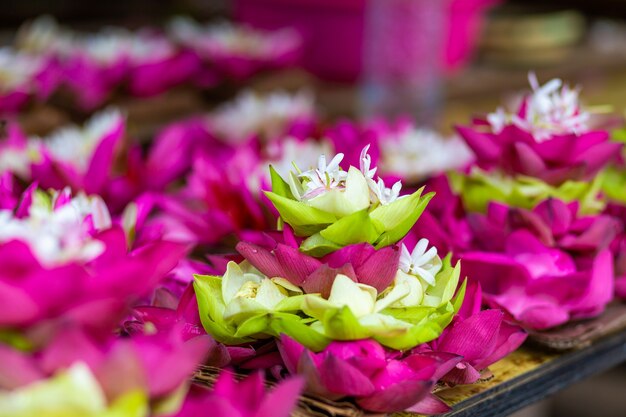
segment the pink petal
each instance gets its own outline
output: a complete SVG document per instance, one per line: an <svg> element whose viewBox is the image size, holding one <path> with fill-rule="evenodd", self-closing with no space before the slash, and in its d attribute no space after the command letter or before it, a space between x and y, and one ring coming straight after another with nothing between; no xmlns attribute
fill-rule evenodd
<svg viewBox="0 0 626 417"><path fill-rule="evenodd" d="M428 395L432 387L432 383L425 381L404 381L393 385L381 391L378 391L364 398L358 398L356 402L361 407L369 411L390 413L403 411L414 405Z"/></svg>
<svg viewBox="0 0 626 417"><path fill-rule="evenodd" d="M356 274L351 264L346 264L339 268L332 268L325 264L324 264L307 277L304 283L301 285L306 293L320 293L325 298L329 297L332 285L337 274L342 274L347 276L356 282Z"/></svg>
<svg viewBox="0 0 626 417"><path fill-rule="evenodd" d="M367 396L374 392L374 386L369 378L355 367L333 355L328 355L318 368L321 382L329 391L334 393L349 396Z"/></svg>
<svg viewBox="0 0 626 417"><path fill-rule="evenodd" d="M497 334L498 334L503 317L503 313L498 310L485 310L474 315L465 320L454 323L445 335L438 345L438 350L455 354L462 355L465 361L471 363L475 360L479 359L492 353L495 348Z"/></svg>
<svg viewBox="0 0 626 417"><path fill-rule="evenodd" d="M298 402L300 394L304 388L305 382L302 377L294 377L289 379L284 380L280 383L265 397L256 413L256 417L289 417L292 411Z"/></svg>
<svg viewBox="0 0 626 417"><path fill-rule="evenodd" d="M452 409L434 394L428 393L425 397L415 404L405 410L407 411L420 414L430 415L441 414L449 412Z"/></svg>
<svg viewBox="0 0 626 417"><path fill-rule="evenodd" d="M269 277L281 277L290 280L279 261L277 259L270 251L260 246L251 243L243 242L239 242L236 247L237 251L256 268L265 275ZM300 282L293 282L294 285L300 285Z"/></svg>

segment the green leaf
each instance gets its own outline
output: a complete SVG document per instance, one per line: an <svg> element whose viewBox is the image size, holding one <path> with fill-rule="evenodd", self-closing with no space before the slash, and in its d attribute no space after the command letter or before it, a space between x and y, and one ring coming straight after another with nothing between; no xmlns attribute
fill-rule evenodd
<svg viewBox="0 0 626 417"><path fill-rule="evenodd" d="M295 200L293 195L288 184L278 173L271 164L269 168L272 186L272 192L282 197L290 199Z"/></svg>
<svg viewBox="0 0 626 417"><path fill-rule="evenodd" d="M414 225L419 218L431 199L436 194L430 193L421 197L423 187L410 196L399 199L389 205L383 206L379 206L369 214L372 219L381 223L385 231L377 241L375 246L377 249L394 244L404 237Z"/></svg>
<svg viewBox="0 0 626 417"><path fill-rule="evenodd" d="M309 206L304 203L286 198L272 192L266 192L264 193L272 202L283 220L294 228L294 232L299 236L309 236L318 232L337 220L336 216L313 207Z"/></svg>

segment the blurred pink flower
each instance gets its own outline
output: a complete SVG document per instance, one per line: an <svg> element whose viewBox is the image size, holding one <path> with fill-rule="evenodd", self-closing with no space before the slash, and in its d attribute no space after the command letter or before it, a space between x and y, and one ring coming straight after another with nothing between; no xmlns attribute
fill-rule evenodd
<svg viewBox="0 0 626 417"><path fill-rule="evenodd" d="M111 331L133 303L148 295L187 252L183 245L159 240L152 241L128 251L125 231L112 223L105 205L99 198L80 195L71 199L69 192L55 193L51 198L31 187L24 195L15 211L0 211L0 263L4 266L0 274L0 299L5 307L0 314L0 327L26 332L34 337L47 332L33 332L37 329L47 329L51 332L67 323L76 323L94 334L105 334Z"/></svg>
<svg viewBox="0 0 626 417"><path fill-rule="evenodd" d="M289 417L296 405L303 388L304 382L301 377L295 377L282 381L270 390L266 390L262 372L256 372L238 382L232 373L223 370L211 391L198 387L194 387L183 405L181 410L171 417L199 417L206 416L209 410L212 417Z"/></svg>

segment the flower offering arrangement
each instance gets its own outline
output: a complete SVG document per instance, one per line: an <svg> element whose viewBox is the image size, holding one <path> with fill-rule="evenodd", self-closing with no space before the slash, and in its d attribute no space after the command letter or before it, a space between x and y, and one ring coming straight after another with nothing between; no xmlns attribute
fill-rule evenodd
<svg viewBox="0 0 626 417"><path fill-rule="evenodd" d="M230 24L204 25L179 17L162 30L111 29L88 35L68 30L47 17L22 27L15 47L0 49L0 113L16 115L64 88L91 117L40 136L28 135L15 117L7 120L0 143L0 416L78 415L99 417L290 416L303 396L351 405L367 413L445 413L452 408L437 395L437 389L480 382L494 376L489 367L519 348L529 336L601 316L609 304L626 296L626 174L620 133L609 132L580 101L580 90L555 79L541 85L533 73L529 74L530 88L511 108L505 107L457 128L450 138L407 120L326 120L308 91L261 94L247 90L205 114L184 118L162 128L148 144L141 144L130 135L131 116L108 103L119 90L144 99L186 83L205 90L226 82L243 83L257 73L293 65L301 52L301 36L290 30L267 32ZM221 371L211 386L199 384L192 376L203 365Z"/></svg>

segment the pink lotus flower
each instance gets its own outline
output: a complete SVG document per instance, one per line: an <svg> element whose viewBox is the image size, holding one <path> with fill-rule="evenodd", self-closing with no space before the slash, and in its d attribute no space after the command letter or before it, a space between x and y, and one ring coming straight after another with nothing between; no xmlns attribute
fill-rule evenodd
<svg viewBox="0 0 626 417"><path fill-rule="evenodd" d="M455 317L452 324L446 328L440 337L429 343L429 347L432 351L451 353L464 357L454 368L440 379L445 382L451 384L469 384L477 382L480 378L485 376L485 371L488 366L503 358L518 348L528 336L520 327L504 322L504 313L498 310L487 310L481 311L482 293L479 283L475 282L468 285L462 308ZM425 351L418 347L417 351Z"/></svg>
<svg viewBox="0 0 626 417"><path fill-rule="evenodd" d="M44 156L44 160L33 167L33 178L39 181L42 187L60 189L66 186L92 194L104 193L110 179L116 149L121 143L125 134L126 124L125 119L119 111L114 109L110 109L93 116L82 128L75 126L62 128L56 131L43 141L36 138L30 139L31 143L39 145Z"/></svg>
<svg viewBox="0 0 626 417"><path fill-rule="evenodd" d="M519 174L538 178L557 186L567 180L589 180L619 153L622 144L610 141L608 131L590 131L589 116L578 104L578 91L562 85L560 80L555 79L541 87L532 73L530 79L533 90L522 102L516 111L509 113L501 109L488 116L486 120L477 120L471 127L457 127L458 132L472 149L476 155L478 165L484 169L498 168L510 174Z"/></svg>
<svg viewBox="0 0 626 417"><path fill-rule="evenodd" d="M219 377L211 391L195 387L187 398L181 410L171 417L199 417L206 416L208 411L215 417L289 417L296 405L305 382L298 376L281 382L269 392L265 389L263 374L259 371L238 382L230 372L224 371Z"/></svg>
<svg viewBox="0 0 626 417"><path fill-rule="evenodd" d="M403 411L440 413L450 409L429 393L438 379L452 369L461 360L459 356L443 353L412 354L403 359L395 359L389 357L381 345L371 340L364 340L349 342L334 341L321 353L312 353L287 336L282 335L279 347L287 368L291 374L301 374L305 376L309 392L331 399L354 398L359 406L369 411L378 412L398 412ZM437 406L431 407L435 402Z"/></svg>
<svg viewBox="0 0 626 417"><path fill-rule="evenodd" d="M68 192L54 194L51 198L31 187L24 195L15 212L0 211L0 263L5 266L0 273L0 299L5 307L0 315L0 328L29 332L45 328L52 332L64 323L76 323L95 334L108 333L125 314L129 306L151 292L156 285L176 264L187 250L181 245L159 240L147 243L128 252L125 230L112 224L106 207L101 199L80 195L72 199Z"/></svg>
<svg viewBox="0 0 626 417"><path fill-rule="evenodd" d="M474 238L474 250L462 254L463 272L481 283L485 298L490 305L502 308L527 327L537 329L546 329L575 319L593 317L601 313L612 297L613 287L613 270L610 253L607 247L620 229L619 224L609 216L582 216L578 214L578 204L549 199L539 204L532 211L508 207L498 203L490 203L486 215L471 214L468 218Z"/></svg>

